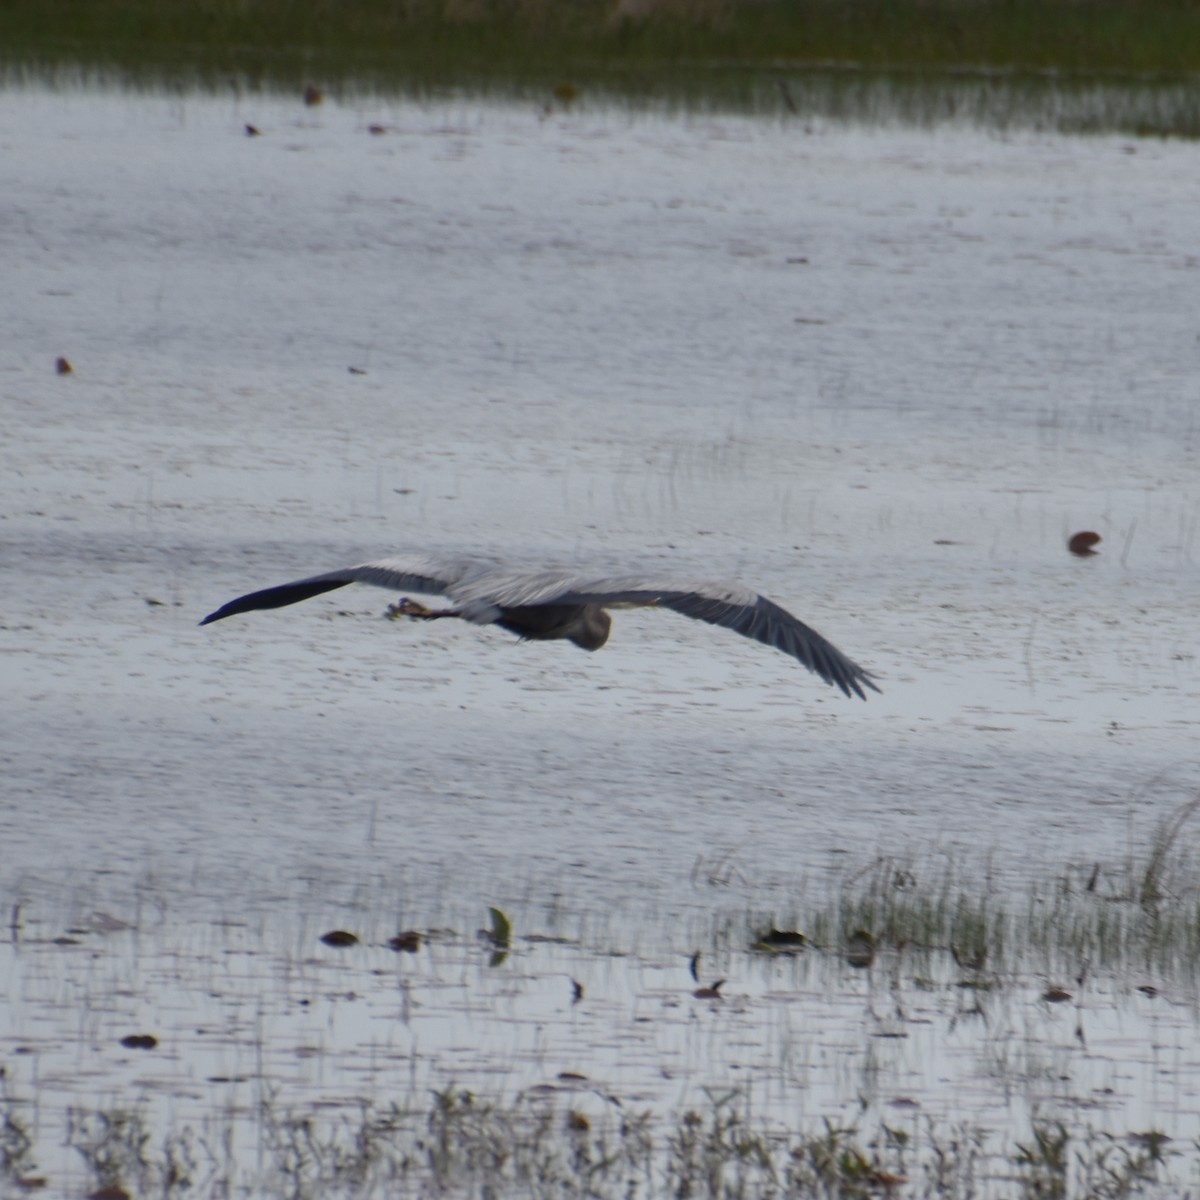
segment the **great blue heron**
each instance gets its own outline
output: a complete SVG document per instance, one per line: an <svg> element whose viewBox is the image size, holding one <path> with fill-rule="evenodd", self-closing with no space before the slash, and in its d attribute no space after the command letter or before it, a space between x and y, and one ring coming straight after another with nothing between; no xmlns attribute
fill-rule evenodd
<svg viewBox="0 0 1200 1200"><path fill-rule="evenodd" d="M406 556L383 559L321 574L247 594L228 603L206 617L202 625L248 611L283 607L358 581L396 590L448 596L456 607L434 611L406 598L389 608L389 615L426 620L453 617L479 624L497 624L525 640L567 639L589 652L599 649L608 639L612 621L605 608L653 606L667 608L714 625L723 626L789 654L843 693L866 699L864 688L878 691L871 674L844 655L826 639L777 604L737 584L684 582L637 577L592 578L569 570L513 571L481 559Z"/></svg>

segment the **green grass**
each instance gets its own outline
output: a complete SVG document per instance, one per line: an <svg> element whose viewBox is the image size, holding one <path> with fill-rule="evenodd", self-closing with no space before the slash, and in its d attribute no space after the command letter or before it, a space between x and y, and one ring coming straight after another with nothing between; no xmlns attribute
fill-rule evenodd
<svg viewBox="0 0 1200 1200"><path fill-rule="evenodd" d="M218 87L232 75L250 85L289 89L308 78L336 87L368 87L403 92L454 85L488 89L545 89L564 79L593 92L693 99L711 92L746 99L775 91L778 73L817 66L917 75L960 71L1056 72L1117 77L1182 77L1200 71L1200 4L1189 0L337 0L0 0L0 58L10 70L114 72L129 80L166 82L181 78Z"/></svg>
<svg viewBox="0 0 1200 1200"><path fill-rule="evenodd" d="M1192 0L727 0L341 0L192 0L187 4L149 0L7 0L0 10L5 45L72 47L81 58L120 44L180 52L197 49L282 55L327 51L393 55L415 67L430 56L458 58L486 70L525 64L542 50L567 60L640 67L692 60L843 62L878 68L979 66L1096 71L1194 71L1200 68L1200 7Z"/></svg>

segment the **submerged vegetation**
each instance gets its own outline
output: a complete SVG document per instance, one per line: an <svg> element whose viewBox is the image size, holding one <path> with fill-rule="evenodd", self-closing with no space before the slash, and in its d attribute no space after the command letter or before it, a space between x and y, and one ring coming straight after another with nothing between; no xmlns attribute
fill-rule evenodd
<svg viewBox="0 0 1200 1200"><path fill-rule="evenodd" d="M187 5L151 0L7 0L0 8L0 65L9 76L102 81L172 89L182 87L293 92L316 85L333 95L423 96L448 90L526 97L560 108L590 99L725 108L793 115L933 120L954 117L1157 134L1200 133L1194 76L1200 69L1200 8L1190 0L571 0L340 0L195 0Z"/></svg>

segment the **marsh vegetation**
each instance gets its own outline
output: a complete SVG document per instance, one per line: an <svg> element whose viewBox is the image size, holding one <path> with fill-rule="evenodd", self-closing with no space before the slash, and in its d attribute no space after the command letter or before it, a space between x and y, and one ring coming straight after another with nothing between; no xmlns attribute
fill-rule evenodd
<svg viewBox="0 0 1200 1200"><path fill-rule="evenodd" d="M871 1134L827 1122L806 1133L758 1119L735 1093L714 1094L669 1122L648 1112L624 1111L615 1097L603 1117L587 1116L567 1100L525 1095L508 1104L489 1103L462 1089L435 1094L423 1108L363 1104L355 1115L338 1120L264 1106L256 1117L256 1167L251 1171L229 1157L236 1134L232 1115L212 1119L205 1134L193 1127L157 1128L136 1108L72 1113L67 1144L83 1167L79 1185L103 1200L150 1196L173 1200L185 1197L252 1196L268 1200L408 1196L620 1198L639 1195L701 1200L872 1200L877 1197L983 1198L1122 1200L1132 1196L1165 1196L1200 1169L1197 1147L1176 1148L1168 1137L1153 1130L1118 1138L1088 1130L1073 1134L1060 1120L1035 1121L1024 1139L1002 1145L968 1124L944 1128L927 1125L914 1134L886 1124ZM22 1124L24 1105L7 1102L0 1184L8 1195L38 1192L51 1182L36 1167L34 1144Z"/></svg>
<svg viewBox="0 0 1200 1200"><path fill-rule="evenodd" d="M1009 2L834 0L585 0L563 5L542 0L410 0L350 0L335 7L306 0L206 1L186 5L124 0L82 5L65 0L12 0L0 10L0 64L10 77L228 92L279 91L352 100L367 95L418 97L454 92L530 99L553 111L599 102L755 112L806 119L822 117L929 122L960 119L1074 130L1193 136L1200 132L1194 75L1200 68L1200 12L1185 0Z"/></svg>
<svg viewBox="0 0 1200 1200"><path fill-rule="evenodd" d="M443 925L388 938L375 896L353 935L332 940L313 924L219 920L200 937L175 926L167 913L131 926L112 917L46 926L35 908L14 907L3 955L10 980L0 1172L11 1192L46 1185L108 1195L308 1197L409 1195L762 1197L1110 1197L1169 1194L1200 1171L1199 1149L1169 1133L1200 1086L1194 1060L1168 1056L1172 1106L1140 1104L1128 1080L1156 1077L1163 1044L1192 1045L1196 1024L1200 868L1183 833L1198 808L1194 800L1163 821L1143 852L1112 863L1075 864L1022 890L942 862L874 860L776 914L713 910L707 928L617 924L560 905L554 913L491 911L477 932ZM722 988L695 986L719 972ZM87 979L87 1016L76 1006Z"/></svg>

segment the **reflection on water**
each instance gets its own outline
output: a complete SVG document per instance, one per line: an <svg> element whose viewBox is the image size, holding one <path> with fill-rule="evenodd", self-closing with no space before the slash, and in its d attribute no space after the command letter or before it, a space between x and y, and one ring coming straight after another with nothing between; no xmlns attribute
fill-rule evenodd
<svg viewBox="0 0 1200 1200"><path fill-rule="evenodd" d="M1011 71L897 72L805 70L798 73L782 72L777 81L796 108L796 116L878 124L900 123L924 127L948 123L961 123L996 129L1030 128L1068 133L1127 133L1157 136L1200 137L1200 96L1193 80L1098 77L1051 73ZM761 80L754 96L754 109L762 111L770 109L770 95Z"/></svg>
<svg viewBox="0 0 1200 1200"><path fill-rule="evenodd" d="M308 57L302 65L267 60L245 69L193 61L123 63L120 69L66 64L39 67L25 63L0 63L0 86L49 86L63 89L130 90L184 97L190 94L238 97L303 95L316 74L338 102L352 105L403 100L532 103L546 113L593 110L598 105L635 113L767 116L799 124L829 121L876 126L896 124L923 128L952 124L999 130L1030 129L1068 133L1200 138L1200 92L1193 77L1168 74L1097 73L991 69L874 69L781 62L768 68L740 63L676 64L664 73L605 72L565 85L554 77L513 80L456 74L396 73L387 62L358 54L351 59ZM570 102L560 99L569 87Z"/></svg>

